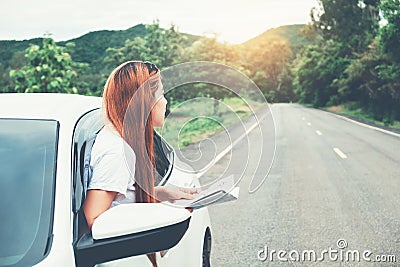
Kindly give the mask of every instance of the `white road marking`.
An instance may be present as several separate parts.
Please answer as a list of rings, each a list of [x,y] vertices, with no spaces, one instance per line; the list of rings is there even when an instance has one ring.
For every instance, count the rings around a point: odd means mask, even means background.
[[[348,118],[337,114],[333,114],[337,117],[345,120],[356,124],[367,128],[382,132],[383,133],[398,137],[400,137],[400,134],[390,131],[376,127],[359,122]]]
[[[346,159],[347,157],[347,155],[342,152],[339,148],[333,148],[334,152],[336,152],[342,159]]]
[[[263,115],[265,116],[260,117],[260,119],[246,130],[247,131],[229,145],[214,158],[208,165],[203,168],[203,171],[196,173],[196,177],[198,178],[205,174],[210,168],[225,156],[228,152],[232,150],[232,148],[238,144],[244,137],[247,137],[250,132],[258,126],[260,125],[260,122],[268,115]]]
[[[306,124],[309,126],[311,126],[311,123],[309,122]]]
[[[323,135],[321,134],[323,133],[318,130],[316,130],[316,133],[319,135]]]

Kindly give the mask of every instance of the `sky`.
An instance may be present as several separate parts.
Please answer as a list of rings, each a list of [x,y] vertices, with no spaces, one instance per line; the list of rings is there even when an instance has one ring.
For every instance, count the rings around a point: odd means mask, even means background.
[[[162,27],[168,27],[172,24],[176,25],[179,31],[199,35],[211,35],[215,34],[220,41],[225,41],[232,44],[243,42],[269,29],[283,25],[308,23],[310,19],[310,11],[312,7],[317,6],[317,0],[172,0],[67,0],[2,0],[0,10],[0,40],[20,40],[41,37],[48,33],[57,41],[61,41],[73,39],[92,31],[103,30],[125,30],[140,23],[149,24],[158,19]]]

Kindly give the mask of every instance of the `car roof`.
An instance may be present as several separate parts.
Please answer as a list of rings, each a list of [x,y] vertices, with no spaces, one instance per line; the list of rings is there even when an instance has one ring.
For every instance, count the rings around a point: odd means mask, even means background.
[[[102,98],[100,97],[77,95],[79,94],[67,94],[45,93],[0,93],[0,118],[17,118],[40,119],[53,119],[59,121],[69,121],[73,120],[76,121],[83,114],[91,110],[101,107],[102,103]]]

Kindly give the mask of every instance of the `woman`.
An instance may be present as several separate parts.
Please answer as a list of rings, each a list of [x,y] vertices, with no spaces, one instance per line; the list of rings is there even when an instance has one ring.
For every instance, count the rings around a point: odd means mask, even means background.
[[[119,65],[111,74],[106,82],[103,94],[103,106],[106,120],[105,127],[99,132],[92,149],[91,162],[93,173],[89,186],[84,206],[84,212],[90,229],[96,218],[112,206],[125,203],[142,202],[174,201],[178,199],[193,199],[192,194],[198,193],[196,189],[173,187],[154,187],[155,163],[153,151],[153,127],[163,125],[167,101],[164,97],[164,93],[159,70],[154,64],[148,62],[130,61]],[[148,255],[152,265],[156,267],[155,254]]]

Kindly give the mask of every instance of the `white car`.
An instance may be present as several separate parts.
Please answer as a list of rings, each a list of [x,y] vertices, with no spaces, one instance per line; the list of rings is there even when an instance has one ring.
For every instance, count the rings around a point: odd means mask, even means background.
[[[210,220],[207,208],[196,209],[192,212],[160,203],[136,203],[120,205],[108,210],[96,219],[91,232],[88,230],[82,209],[83,198],[82,189],[82,147],[87,139],[94,135],[102,126],[101,109],[102,99],[98,97],[60,94],[0,94],[0,196],[2,207],[0,211],[0,267],[33,266],[37,267],[72,266],[82,267],[93,266],[152,266],[146,255],[148,253],[157,252],[157,261],[159,267],[168,266],[210,266],[211,232]],[[162,138],[156,135],[155,148],[165,152],[157,156],[157,160],[164,162],[163,175],[157,183],[161,185],[169,183],[180,186],[200,186],[194,175],[180,171],[173,167],[176,162],[174,152]]]

